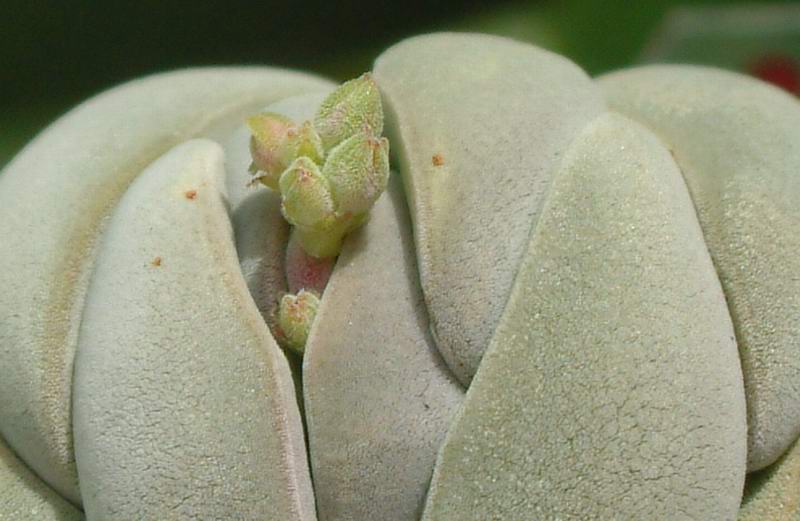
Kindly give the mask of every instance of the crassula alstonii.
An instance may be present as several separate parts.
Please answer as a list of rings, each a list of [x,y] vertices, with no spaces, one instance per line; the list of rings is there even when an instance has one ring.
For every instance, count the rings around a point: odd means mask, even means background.
[[[382,100],[393,160],[386,191],[336,248],[313,255],[287,221],[283,189],[249,188],[258,122],[249,118],[271,113],[269,124],[293,126],[303,138],[303,157],[322,161],[336,139],[313,125],[335,85],[317,77],[269,68],[208,68],[160,74],[123,85],[83,103],[42,132],[0,175],[0,445],[0,519],[119,521],[213,519],[305,521],[510,521],[536,519],[783,520],[800,519],[800,276],[800,102],[775,88],[731,72],[688,66],[651,66],[620,71],[592,80],[568,60],[528,45],[485,35],[435,34],[405,40],[378,57],[371,75]],[[274,334],[282,295],[308,290],[320,296],[302,358],[279,347]]]

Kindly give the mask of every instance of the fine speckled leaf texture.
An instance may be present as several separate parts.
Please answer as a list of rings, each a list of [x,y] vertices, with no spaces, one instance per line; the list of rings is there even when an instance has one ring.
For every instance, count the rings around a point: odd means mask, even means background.
[[[32,470],[76,505],[80,502],[72,444],[70,409],[74,352],[82,308],[97,241],[108,215],[132,179],[152,161],[174,145],[196,135],[216,136],[228,134],[248,113],[284,96],[325,89],[330,84],[306,75],[263,68],[210,68],[162,74],[128,83],[89,100],[53,124],[19,154],[0,175],[0,261],[8,268],[0,271],[0,433]]]
[[[776,460],[800,434],[800,102],[776,88],[745,76],[706,68],[683,66],[654,66],[613,73],[600,81],[613,108],[648,126],[671,149],[689,187],[709,249],[724,290],[737,335],[748,404],[748,470],[760,469]]]
[[[440,356],[428,332],[427,315],[418,279],[409,219],[400,181],[393,173],[389,189],[372,208],[370,222],[347,239],[322,301],[308,342],[304,367],[304,386],[312,468],[320,521],[380,520],[395,521],[418,521],[438,450],[463,396],[463,390]]]
[[[0,521],[80,521],[84,519],[83,514],[54,491],[31,472],[0,439]]]
[[[734,520],[738,508],[745,472],[745,402],[732,325],[686,189],[667,150],[646,130],[619,116],[606,115],[589,125],[569,151],[552,188],[497,331],[438,458],[423,520],[430,521],[501,521],[529,519],[657,519]]]
[[[601,96],[588,77],[571,62],[552,53],[505,39],[483,35],[439,34],[411,38],[387,50],[375,63],[375,77],[383,96],[387,113],[387,131],[405,183],[414,230],[421,281],[438,349],[459,379],[466,385],[474,375],[506,302],[529,237],[532,224],[536,222],[558,161],[579,130],[603,110]]]
[[[85,509],[89,520],[172,519],[278,519],[290,521],[314,521],[315,515],[301,424],[288,364],[263,322],[240,272],[224,196],[219,192],[224,181],[222,150],[214,142],[199,140],[180,145],[156,161],[132,184],[115,210],[99,250],[86,301],[75,362],[74,418],[76,456]]]

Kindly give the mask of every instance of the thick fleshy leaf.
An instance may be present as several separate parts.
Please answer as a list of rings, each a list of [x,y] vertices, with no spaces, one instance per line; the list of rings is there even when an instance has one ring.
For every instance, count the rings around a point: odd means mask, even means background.
[[[107,521],[138,519],[272,519],[312,521],[315,515],[300,418],[288,364],[262,320],[240,272],[225,201],[220,191],[224,176],[221,148],[210,141],[190,141],[172,150],[150,166],[131,186],[117,207],[101,243],[86,302],[75,363],[74,419],[76,456],[87,518]]]
[[[682,66],[654,66],[624,71],[604,77],[601,81],[612,107],[651,128],[672,151],[689,187],[709,249],[723,287],[735,328],[744,374],[748,411],[748,470],[757,470],[775,461],[800,434],[800,254],[800,102],[779,89],[741,75],[706,68]]]
[[[307,344],[304,362],[304,387],[311,459],[319,516],[322,521],[384,520],[389,521],[418,521],[437,452],[452,418],[463,397],[463,391],[440,357],[428,331],[427,314],[419,284],[408,215],[399,180],[390,181],[389,192],[381,197],[371,212],[371,221],[348,237],[323,298]]]
[[[411,38],[387,50],[375,63],[375,77],[385,101],[387,130],[408,195],[423,289],[431,317],[432,330],[440,352],[461,381],[468,384],[474,374],[506,302],[532,227],[536,222],[560,157],[582,127],[603,110],[601,96],[587,76],[570,61],[538,48],[486,35],[438,34]]]
[[[29,520],[44,521],[81,521],[85,518],[82,513],[53,490],[30,471],[0,438],[0,520],[7,521],[25,521]]]
[[[607,115],[590,124],[570,149],[551,190],[500,324],[438,458],[423,520],[430,521],[553,519],[673,519],[734,520],[739,504],[745,471],[746,424],[744,394],[731,321],[695,213],[679,172],[666,149],[643,128],[619,116]]]
[[[93,98],[57,121],[32,143],[0,174],[0,262],[13,269],[0,270],[0,315],[3,321],[0,330],[0,433],[18,455],[56,490],[78,505],[80,501],[72,445],[70,410],[74,349],[95,248],[106,218],[128,185],[147,165],[171,147],[195,135],[227,136],[247,115],[279,97],[325,89],[328,83],[305,75],[261,68],[211,68],[164,74],[131,82]]]

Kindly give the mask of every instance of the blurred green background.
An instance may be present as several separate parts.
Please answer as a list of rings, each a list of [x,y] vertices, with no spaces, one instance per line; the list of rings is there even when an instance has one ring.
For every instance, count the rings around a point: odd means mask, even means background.
[[[112,1],[76,1],[0,0],[0,167],[45,124],[86,97],[125,80],[148,73],[193,65],[258,63],[303,69],[343,80],[370,68],[378,52],[405,36],[439,30],[478,31],[504,35],[536,43],[566,55],[593,75],[641,61],[684,61],[718,64],[732,68],[765,69],[764,75],[791,83],[800,44],[800,3],[771,6],[756,2],[702,2],[661,0],[632,2],[591,0],[482,2],[473,0],[380,2],[328,1],[255,2],[195,0],[190,2],[170,0]],[[753,62],[761,54],[766,62]],[[731,9],[737,14],[721,15]]]

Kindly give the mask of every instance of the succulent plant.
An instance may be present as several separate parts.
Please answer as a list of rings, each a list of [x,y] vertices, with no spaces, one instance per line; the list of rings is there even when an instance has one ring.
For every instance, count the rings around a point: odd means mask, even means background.
[[[691,66],[651,66],[620,71],[592,80],[566,58],[495,36],[437,33],[405,40],[379,56],[366,89],[271,68],[210,68],[167,73],[131,82],[87,101],[44,130],[0,175],[0,391],[0,519],[79,520],[172,519],[450,521],[547,519],[784,520],[800,518],[800,256],[800,103],[772,86],[733,73]],[[395,175],[384,171],[388,150],[374,108],[382,100]],[[281,333],[298,352],[281,349],[275,339]],[[271,189],[247,187],[254,178]]]

